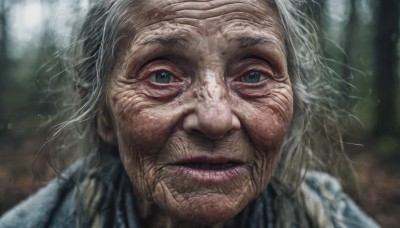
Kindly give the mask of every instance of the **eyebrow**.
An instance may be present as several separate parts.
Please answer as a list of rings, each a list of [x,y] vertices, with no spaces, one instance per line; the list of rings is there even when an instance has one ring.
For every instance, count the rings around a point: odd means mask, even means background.
[[[267,44],[265,43],[273,44],[277,44],[281,47],[282,46],[280,43],[280,42],[273,38],[269,37],[261,36],[257,36],[259,37],[241,37],[235,40],[237,40],[239,44],[239,45],[241,48],[245,48],[261,44]]]
[[[160,37],[155,37],[148,39],[145,40],[139,43],[142,47],[143,46],[150,44],[158,44],[171,48],[178,49],[182,49],[187,50],[188,48],[189,41],[186,39],[182,37],[176,36],[158,36]]]

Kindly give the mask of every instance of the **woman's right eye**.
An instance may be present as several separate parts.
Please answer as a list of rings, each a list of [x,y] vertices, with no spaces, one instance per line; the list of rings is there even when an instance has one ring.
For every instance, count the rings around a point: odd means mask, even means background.
[[[148,78],[152,81],[161,84],[170,84],[168,83],[179,81],[178,79],[177,79],[168,72],[166,71],[161,71],[154,73]]]
[[[256,71],[252,71],[245,74],[245,75],[241,77],[241,81],[252,84],[257,83],[261,81],[265,80],[266,77],[261,74],[260,72]]]

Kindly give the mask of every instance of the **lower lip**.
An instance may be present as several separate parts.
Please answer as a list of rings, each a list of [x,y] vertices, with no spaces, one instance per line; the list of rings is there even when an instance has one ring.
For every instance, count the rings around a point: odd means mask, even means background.
[[[173,171],[174,169],[176,175],[185,177],[195,181],[198,182],[216,183],[233,181],[234,180],[240,176],[243,171],[244,167],[244,165],[237,165],[229,168],[216,170],[214,169],[198,169],[185,166],[178,165],[174,165],[176,166],[173,166]]]

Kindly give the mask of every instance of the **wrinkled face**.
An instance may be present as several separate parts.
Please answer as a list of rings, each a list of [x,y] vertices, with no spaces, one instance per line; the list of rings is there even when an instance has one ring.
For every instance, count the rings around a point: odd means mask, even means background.
[[[138,193],[178,219],[201,222],[211,224],[227,220],[241,211],[248,202],[256,197],[268,184],[276,164],[281,143],[292,117],[292,91],[288,74],[281,28],[276,10],[270,5],[260,0],[216,0],[212,1],[146,0],[132,14],[135,34],[120,54],[109,83],[107,94],[107,105],[112,121],[112,130],[115,135],[124,167]]]

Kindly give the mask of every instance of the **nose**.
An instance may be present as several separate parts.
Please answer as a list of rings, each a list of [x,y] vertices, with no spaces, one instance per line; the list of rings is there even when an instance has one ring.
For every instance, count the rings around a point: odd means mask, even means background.
[[[240,122],[237,116],[233,112],[230,104],[226,97],[226,92],[224,86],[216,83],[205,83],[202,87],[197,97],[198,99],[197,105],[195,111],[189,114],[184,120],[183,127],[186,132],[200,134],[209,138],[214,139],[222,138],[223,137],[235,130],[240,129]]]

